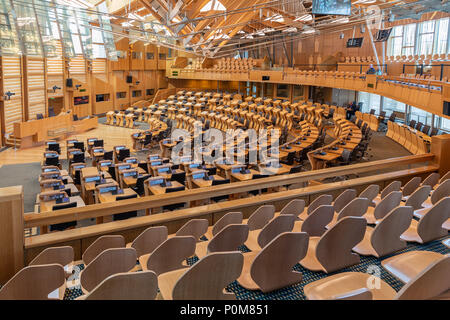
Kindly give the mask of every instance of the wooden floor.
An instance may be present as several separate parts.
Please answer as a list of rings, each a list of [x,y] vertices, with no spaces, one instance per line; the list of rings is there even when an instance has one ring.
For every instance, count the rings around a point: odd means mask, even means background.
[[[113,147],[117,145],[126,145],[133,152],[131,134],[143,130],[119,127],[101,124],[99,123],[98,128],[79,134],[70,136],[70,138],[75,138],[85,142],[86,143],[87,138],[93,137],[104,140],[104,146],[106,150],[112,150]],[[14,150],[14,148],[10,148],[0,153],[0,166],[8,164],[13,164],[37,162],[43,161],[43,153],[45,149],[44,145],[40,146],[31,148]],[[60,159],[66,159],[65,139],[60,140],[61,152]]]

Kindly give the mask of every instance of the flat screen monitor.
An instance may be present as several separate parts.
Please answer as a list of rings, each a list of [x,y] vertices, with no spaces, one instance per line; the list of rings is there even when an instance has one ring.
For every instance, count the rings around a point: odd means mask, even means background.
[[[350,16],[351,12],[351,0],[312,0],[312,14],[325,15],[339,15]]]
[[[107,186],[109,187],[100,188],[99,191],[101,193],[106,193],[110,192],[117,191],[118,187],[116,186]]]
[[[376,34],[375,33],[374,41],[377,42],[382,42],[387,41],[389,37],[392,30],[392,28],[388,28],[390,29],[382,29],[378,30]]]
[[[159,185],[163,183],[165,181],[162,179],[154,179],[156,180],[151,180],[150,179],[149,184],[153,186],[155,185]]]
[[[362,46],[363,40],[365,38],[360,37],[362,38],[352,38],[348,39],[346,46],[347,48],[360,47]]]

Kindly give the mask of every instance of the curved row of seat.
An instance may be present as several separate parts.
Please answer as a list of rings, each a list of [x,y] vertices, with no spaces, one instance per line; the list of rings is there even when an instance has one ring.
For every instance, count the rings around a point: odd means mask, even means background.
[[[428,153],[430,146],[431,138],[425,134],[417,130],[405,125],[396,122],[388,121],[388,128],[386,136],[397,142],[413,154],[421,154]]]

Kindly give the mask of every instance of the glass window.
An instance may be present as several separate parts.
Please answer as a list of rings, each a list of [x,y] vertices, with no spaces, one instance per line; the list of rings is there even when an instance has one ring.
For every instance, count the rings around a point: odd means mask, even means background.
[[[395,26],[392,31],[392,34],[389,40],[390,52],[389,56],[397,56],[401,55],[402,50],[403,32],[403,26]]]
[[[285,84],[277,84],[277,97],[284,98],[289,98],[289,85]]]
[[[146,59],[151,60],[155,59],[154,58],[154,53],[152,52],[147,52],[146,55]]]
[[[142,94],[141,90],[136,90],[132,91],[132,97],[140,97]]]
[[[303,97],[304,91],[304,87],[301,85],[294,85],[293,88],[293,94],[294,98]]]
[[[98,30],[92,29],[92,42],[95,43],[104,43],[102,32]]]
[[[436,31],[436,49],[434,53],[436,54],[440,54],[447,53],[448,27],[449,29],[449,20],[450,19],[446,18],[444,19],[440,19],[437,24]]]
[[[96,102],[110,101],[109,100],[110,95],[108,94],[97,94],[96,97]]]
[[[75,55],[76,54],[81,54],[83,53],[79,36],[77,35],[72,34],[72,40],[74,48]]]
[[[118,50],[117,53],[117,57],[120,58],[126,58],[126,51],[122,51]]]
[[[159,59],[162,60],[166,60],[166,54],[164,53],[160,53],[159,55]]]
[[[132,59],[141,59],[142,57],[142,52],[132,52]]]
[[[362,105],[360,111],[364,113],[369,113],[371,109],[375,109],[375,114],[379,114],[380,112],[380,108],[381,96],[378,95],[365,92],[359,92],[358,95],[358,102],[363,104]]]
[[[153,95],[154,93],[154,89],[146,89],[146,95]]]
[[[416,28],[416,24],[410,24],[404,26],[403,44],[402,49],[402,55],[406,55],[406,56],[410,55],[414,55],[415,37]]]
[[[272,98],[273,96],[273,84],[267,83],[265,84],[264,85],[264,95],[267,97]]]
[[[418,45],[419,55],[423,55],[432,54],[433,48],[434,29],[435,25],[435,21],[431,20],[433,21],[427,21],[420,23],[419,30]]]
[[[117,92],[116,94],[116,98],[119,99],[127,98],[126,97],[126,92]]]
[[[388,117],[394,112],[396,112],[396,117],[404,120],[405,118],[405,111],[406,105],[403,103],[384,97],[383,107],[383,111],[386,111],[386,116]]]
[[[441,123],[440,128],[443,130],[447,130],[445,131],[450,132],[450,119],[449,119],[442,117],[441,119]]]
[[[106,53],[105,48],[103,44],[93,44],[93,50],[94,58],[106,58]]]
[[[410,114],[409,121],[414,120],[417,122],[421,122],[424,124],[430,125],[431,127],[432,119],[432,113],[427,112],[421,109],[410,106]]]

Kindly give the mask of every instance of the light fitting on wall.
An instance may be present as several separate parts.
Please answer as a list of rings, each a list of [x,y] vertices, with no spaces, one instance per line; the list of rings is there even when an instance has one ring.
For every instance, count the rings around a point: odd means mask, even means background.
[[[76,85],[75,86],[77,91],[79,88],[80,87],[83,85],[78,84]]]
[[[140,82],[141,81],[136,81],[136,85],[138,85]]]
[[[61,89],[61,87],[56,86],[55,84],[52,88],[53,92],[55,93],[57,89]]]
[[[10,100],[10,97],[16,94],[14,93],[9,91],[5,93],[5,100]]]

